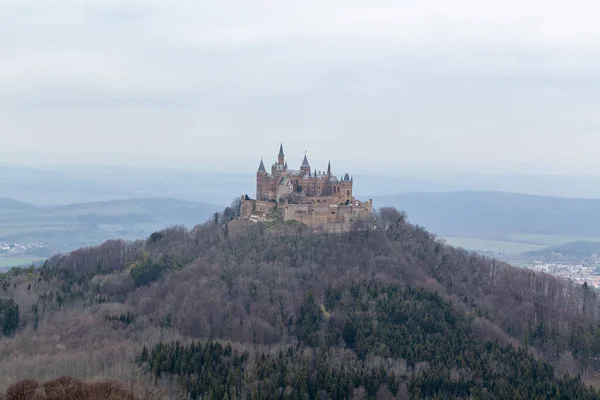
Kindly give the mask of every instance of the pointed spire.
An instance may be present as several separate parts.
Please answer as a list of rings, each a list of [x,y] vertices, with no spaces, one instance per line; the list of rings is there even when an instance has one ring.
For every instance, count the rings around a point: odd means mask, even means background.
[[[261,160],[258,170],[258,172],[262,172],[266,173],[266,169],[265,169],[262,157],[261,156]]]
[[[310,166],[308,161],[307,158],[306,151],[304,157],[301,167],[302,168],[306,168],[310,169]]]
[[[280,156],[284,156],[283,145],[282,147],[282,143],[281,141],[279,153],[278,155]]]
[[[331,176],[331,169],[330,160],[328,163],[327,175],[330,176]]]

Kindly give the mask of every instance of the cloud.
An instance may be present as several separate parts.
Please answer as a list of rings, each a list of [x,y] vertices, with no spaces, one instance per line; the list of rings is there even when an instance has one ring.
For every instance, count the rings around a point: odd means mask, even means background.
[[[0,37],[11,39],[0,41],[0,135],[21,138],[5,141],[3,160],[16,160],[30,150],[44,153],[47,159],[64,162],[84,158],[94,161],[137,162],[126,154],[199,154],[190,164],[235,153],[239,169],[266,152],[266,143],[284,140],[293,148],[312,151],[316,160],[335,157],[350,165],[357,158],[365,167],[420,164],[480,166],[497,169],[511,163],[558,168],[586,168],[595,159],[590,142],[600,146],[598,104],[600,26],[595,22],[600,6],[590,1],[492,0],[483,2],[471,0],[373,1],[345,0],[291,2],[226,0],[222,1],[80,0],[0,0]],[[119,143],[119,151],[93,140],[72,140],[79,136]]]

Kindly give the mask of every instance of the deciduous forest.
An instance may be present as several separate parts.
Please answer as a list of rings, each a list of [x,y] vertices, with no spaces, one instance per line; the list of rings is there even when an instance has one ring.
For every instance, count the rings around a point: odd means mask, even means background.
[[[271,399],[417,399],[471,398],[476,399],[599,399],[600,305],[595,289],[516,267],[448,245],[421,227],[410,224],[404,214],[392,208],[379,209],[372,221],[357,223],[350,232],[339,234],[312,234],[301,224],[263,224],[237,220],[234,206],[191,230],[176,226],[152,234],[145,240],[127,242],[115,240],[50,258],[41,268],[19,268],[0,275],[0,391],[6,399],[104,398],[127,399]]]

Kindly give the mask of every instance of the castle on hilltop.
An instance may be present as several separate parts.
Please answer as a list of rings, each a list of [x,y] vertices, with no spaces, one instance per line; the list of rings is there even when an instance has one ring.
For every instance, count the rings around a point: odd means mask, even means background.
[[[369,217],[372,213],[372,200],[365,202],[359,201],[353,197],[353,178],[347,173],[339,178],[331,173],[331,163],[329,163],[326,172],[311,169],[306,153],[299,170],[289,169],[281,143],[276,163],[272,164],[269,174],[261,158],[256,175],[256,199],[251,199],[247,196],[242,196],[242,206],[241,213],[242,217],[258,220],[267,220],[274,210],[280,211],[280,216],[284,221],[295,220],[303,223],[316,230],[341,231],[347,230],[352,223],[358,219]]]
[[[289,169],[285,157],[282,144],[281,143],[277,161],[272,165],[270,175],[266,170],[262,159],[257,172],[256,200],[265,201],[274,201],[278,202],[287,199],[288,201],[292,199],[297,202],[305,202],[313,204],[349,204],[352,200],[352,190],[353,180],[347,173],[339,179],[331,173],[331,164],[328,165],[327,172],[317,171],[311,172],[311,167],[305,154],[302,164],[298,170]]]

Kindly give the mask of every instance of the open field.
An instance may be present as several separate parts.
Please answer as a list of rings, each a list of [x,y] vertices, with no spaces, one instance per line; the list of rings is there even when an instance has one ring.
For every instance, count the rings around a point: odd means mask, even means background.
[[[489,251],[497,253],[512,254],[516,254],[528,251],[537,250],[546,247],[543,245],[534,245],[526,243],[475,238],[463,237],[444,237],[447,243],[453,246],[462,247],[468,250]]]

